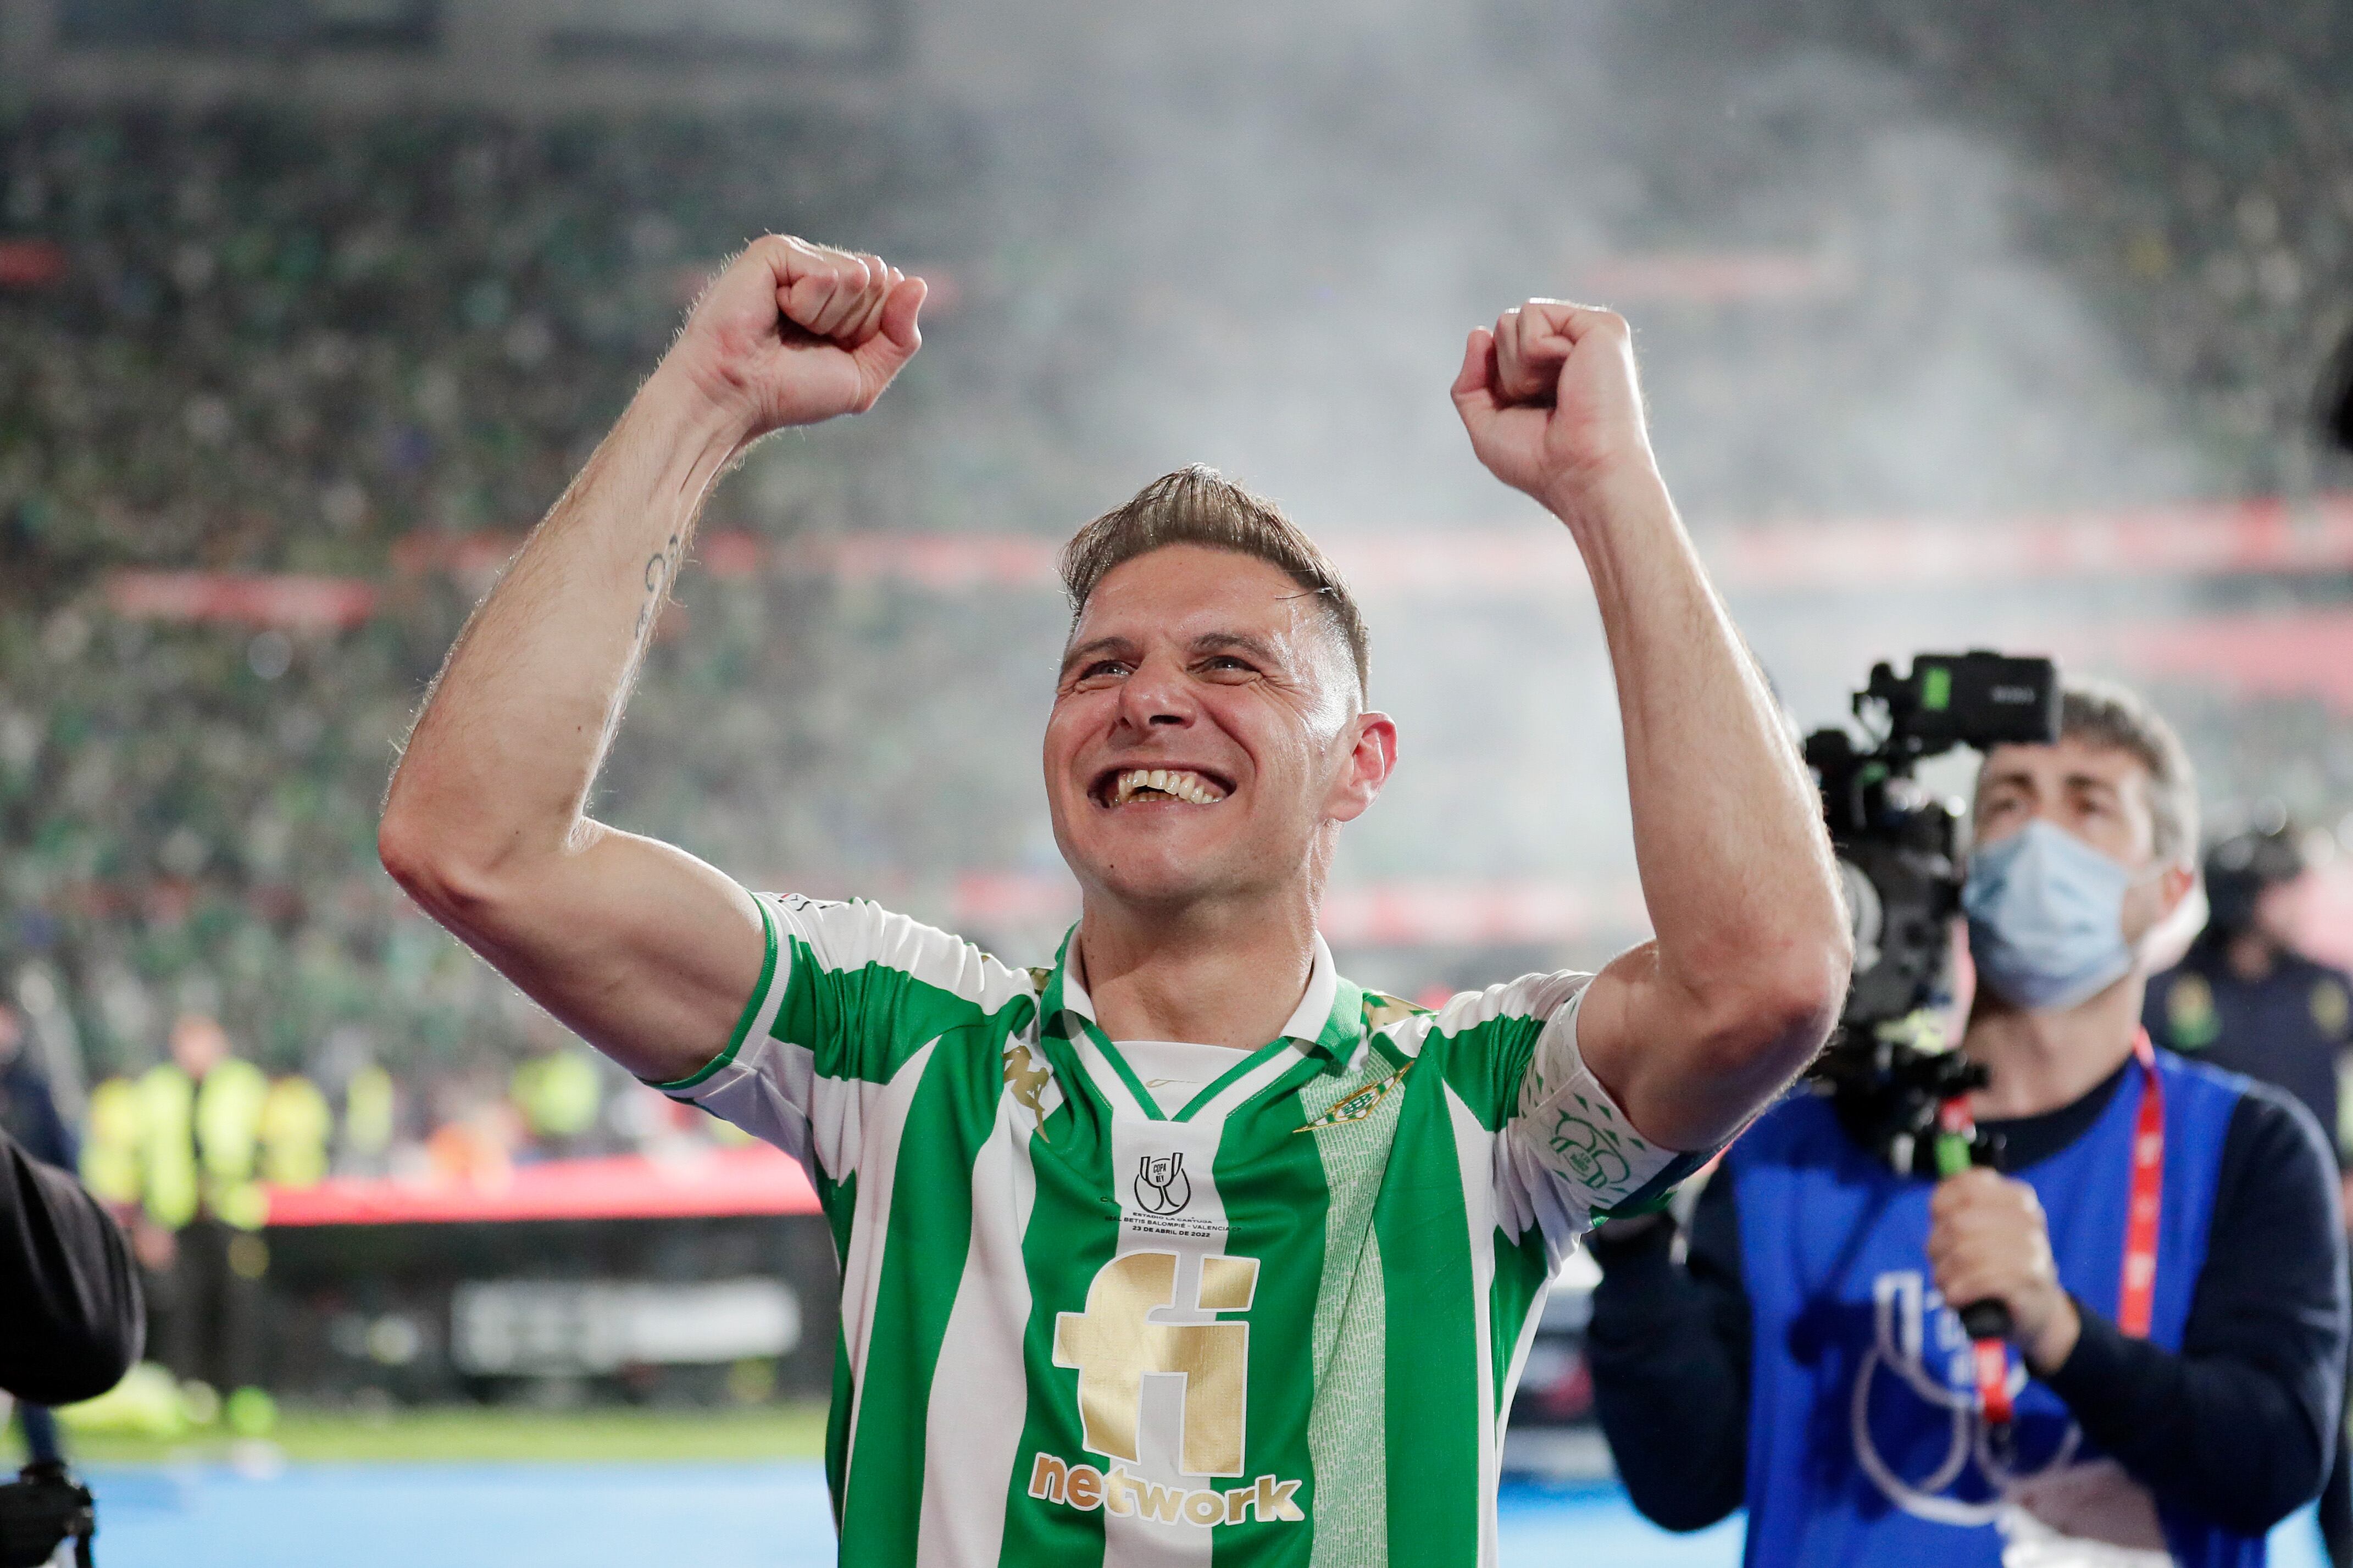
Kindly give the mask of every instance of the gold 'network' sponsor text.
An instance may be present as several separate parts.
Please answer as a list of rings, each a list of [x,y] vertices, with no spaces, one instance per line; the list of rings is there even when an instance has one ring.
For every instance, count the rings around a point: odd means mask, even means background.
[[[1254,1484],[1221,1492],[1212,1489],[1185,1489],[1134,1478],[1116,1464],[1107,1473],[1087,1463],[1073,1465],[1042,1451],[1036,1456],[1028,1492],[1030,1497],[1089,1511],[1101,1508],[1121,1516],[1136,1515],[1166,1522],[1207,1527],[1250,1522],[1303,1521],[1305,1515],[1293,1500],[1302,1482],[1281,1479],[1271,1474],[1255,1477]]]

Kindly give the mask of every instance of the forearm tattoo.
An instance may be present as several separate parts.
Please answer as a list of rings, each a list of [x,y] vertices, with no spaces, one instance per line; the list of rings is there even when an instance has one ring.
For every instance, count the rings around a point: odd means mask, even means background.
[[[674,532],[670,537],[664,548],[648,558],[644,571],[646,595],[636,622],[635,634],[640,637],[645,636],[666,599],[668,589],[676,577],[682,552],[682,533]]]

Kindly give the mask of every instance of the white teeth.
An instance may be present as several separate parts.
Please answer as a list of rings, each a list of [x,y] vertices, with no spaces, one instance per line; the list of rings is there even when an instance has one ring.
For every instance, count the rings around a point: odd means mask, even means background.
[[[1223,798],[1201,776],[1187,770],[1132,770],[1117,776],[1112,794],[1112,804],[1122,805],[1134,800],[1139,791],[1149,790],[1188,804],[1211,805]]]

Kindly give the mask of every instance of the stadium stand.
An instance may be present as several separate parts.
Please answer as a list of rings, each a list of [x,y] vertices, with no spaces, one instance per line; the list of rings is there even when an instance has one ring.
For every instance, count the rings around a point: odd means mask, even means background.
[[[850,237],[957,268],[973,243],[973,128],[938,112],[880,121],[846,110],[579,116],[528,124],[444,110],[399,116],[39,108],[6,125],[0,174],[0,970],[38,957],[61,974],[96,1076],[148,1063],[172,1012],[208,1009],[271,1071],[308,1070],[334,1092],[372,1062],[404,1084],[403,1138],[474,1125],[527,1145],[505,1103],[513,1069],[558,1047],[550,1025],[408,908],[374,865],[373,826],[392,742],[507,538],[546,507],[658,352],[712,259],[772,226]],[[1057,631],[1051,594],[1003,592],[987,572],[915,602],[844,570],[782,569],[793,548],[874,526],[937,532],[963,524],[949,501],[1008,467],[1051,472],[1064,454],[1050,396],[960,415],[965,467],[917,485],[901,473],[910,421],[941,416],[915,392],[838,441],[776,443],[723,493],[681,613],[694,633],[659,647],[606,787],[620,817],[746,872],[955,911],[952,878],[1033,875],[1054,865],[1035,827],[1028,754],[974,744],[1035,686],[1029,658]],[[2307,492],[2341,475],[2301,432],[2353,258],[2352,94],[2318,90],[2348,52],[2233,30],[2193,6],[2153,58],[2067,57],[2016,7],[1978,6],[1986,26],[1787,0],[1773,32],[1883,54],[2048,157],[2068,194],[2042,238],[2117,316],[2154,383],[2204,412],[2237,493]],[[2212,668],[2162,676],[2217,800],[2274,795],[2353,841],[2353,755],[2341,694],[2249,685]],[[2217,613],[2288,602],[2337,614],[2342,568],[2294,563],[2200,589],[2185,607]],[[880,650],[962,668],[938,693],[895,693],[863,666]],[[667,1122],[565,1134],[575,1152],[675,1134]],[[2115,84],[2094,125],[2068,84],[2084,70]],[[1074,519],[1088,482],[1025,479]],[[1607,919],[1577,927],[1599,945],[1623,933]],[[971,776],[942,788],[941,754]]]
[[[547,1025],[405,905],[374,863],[374,822],[394,740],[495,557],[458,563],[431,546],[543,511],[656,355],[712,260],[770,226],[881,236],[956,169],[954,154],[824,115],[585,121],[528,129],[457,115],[342,121],[238,110],[190,117],[100,110],[38,113],[8,126],[0,216],[0,963],[40,957],[63,973],[96,1074],[144,1065],[180,1007],[218,1012],[244,1049],[278,1072],[309,1067],[337,1081],[380,1058],[408,1082],[409,1136],[503,1090],[507,1066],[548,1049]],[[639,710],[651,744],[623,754],[617,794],[630,795],[630,760],[694,741],[701,762],[631,808],[654,830],[756,865],[796,864],[729,766],[788,754],[809,716],[754,695],[792,622],[767,616],[762,584],[719,582],[691,605],[700,624],[684,659],[659,657]],[[798,452],[792,526],[824,528],[849,479]],[[432,568],[402,574],[401,548]]]

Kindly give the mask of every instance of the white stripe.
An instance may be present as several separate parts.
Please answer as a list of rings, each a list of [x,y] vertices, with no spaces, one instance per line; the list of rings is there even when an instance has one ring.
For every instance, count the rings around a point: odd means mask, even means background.
[[[965,940],[865,901],[840,902],[770,895],[767,902],[784,935],[806,942],[820,969],[839,974],[853,972],[873,963],[994,1011],[1014,997],[1030,991],[1029,977],[984,953]]]
[[[811,1110],[814,1096],[814,1055],[808,1048],[761,1036],[745,1041],[734,1060],[693,1089],[675,1096],[699,1106],[755,1137],[785,1150],[806,1167],[811,1167]]]
[[[1222,1126],[1198,1119],[1183,1122],[1120,1117],[1113,1124],[1113,1177],[1124,1210],[1115,1257],[1144,1250],[1177,1254],[1173,1306],[1155,1311],[1151,1319],[1165,1323],[1213,1322],[1221,1320],[1198,1307],[1203,1257],[1223,1253],[1227,1230],[1225,1213],[1212,1173]],[[1105,1546],[1103,1568],[1209,1568],[1215,1528],[1114,1513],[1106,1508],[1103,1518]],[[1181,1473],[1184,1382],[1176,1376],[1151,1374],[1143,1378],[1137,1463],[1122,1467],[1141,1479],[1184,1490],[1208,1487],[1208,1479]],[[1134,1201],[1133,1180],[1146,1159],[1182,1154],[1191,1194],[1179,1212],[1198,1234],[1173,1236],[1155,1227]]]
[[[867,1359],[873,1329],[874,1309],[885,1261],[884,1249],[899,1149],[908,1110],[937,1039],[912,1054],[879,1096],[873,1097],[872,1114],[860,1117],[865,1136],[856,1168],[860,1178],[847,1257],[843,1259],[840,1317],[851,1378],[850,1440],[842,1479],[842,1495],[847,1498],[857,1453],[858,1418],[862,1403]]]
[[[1495,1502],[1500,1476],[1499,1424],[1487,1418],[1485,1412],[1495,1408],[1492,1355],[1491,1287],[1494,1272],[1493,1139],[1449,1084],[1445,1085],[1446,1101],[1455,1142],[1459,1175],[1467,1218],[1472,1270],[1469,1285],[1475,1325],[1473,1350],[1481,1416],[1478,1422],[1480,1520],[1478,1563],[1487,1566],[1496,1563],[1498,1550]]]
[[[926,1415],[925,1466],[916,1559],[925,1568],[987,1568],[999,1561],[1009,1477],[1016,1462],[1028,1409],[1024,1338],[1032,1300],[1021,1245],[1035,1197],[1029,1109],[1007,1093],[998,1101],[997,1122],[975,1161],[971,1180],[972,1222],[968,1251],[934,1373]]]
[[[863,1143],[869,1123],[880,1117],[904,1072],[904,1066],[889,1085],[867,1079],[812,1076],[807,1087],[811,1153],[828,1177],[838,1182],[864,1166]],[[784,1050],[800,1053],[802,1047],[780,1047]],[[903,1101],[896,1114],[904,1117]]]
[[[1539,1329],[1550,1287],[1549,1279],[1536,1291],[1529,1305],[1515,1344],[1493,1423],[1494,1439],[1500,1453],[1513,1402],[1529,1353]]]

